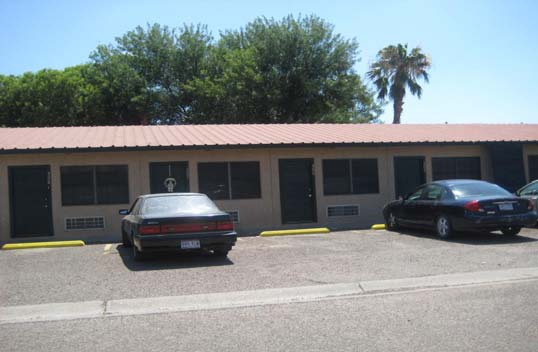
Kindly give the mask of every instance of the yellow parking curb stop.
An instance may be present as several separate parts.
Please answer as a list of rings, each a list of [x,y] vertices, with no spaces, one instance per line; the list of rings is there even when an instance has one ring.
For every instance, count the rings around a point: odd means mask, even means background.
[[[85,245],[84,241],[80,240],[75,240],[71,241],[66,241],[44,242],[18,243],[8,244],[3,245],[2,248],[4,250],[25,249],[36,248],[49,248],[64,247],[83,246]]]
[[[376,230],[384,230],[386,228],[385,224],[375,224],[371,226],[371,229]]]
[[[330,230],[327,228],[311,228],[307,229],[300,229],[286,230],[264,231],[259,234],[263,237],[274,236],[297,235],[311,234],[315,234],[330,233]]]

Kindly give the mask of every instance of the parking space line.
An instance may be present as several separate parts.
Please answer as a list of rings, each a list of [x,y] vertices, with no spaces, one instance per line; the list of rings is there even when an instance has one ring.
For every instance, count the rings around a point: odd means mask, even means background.
[[[110,251],[110,250],[112,246],[112,244],[106,244],[104,247],[104,251],[106,252]]]

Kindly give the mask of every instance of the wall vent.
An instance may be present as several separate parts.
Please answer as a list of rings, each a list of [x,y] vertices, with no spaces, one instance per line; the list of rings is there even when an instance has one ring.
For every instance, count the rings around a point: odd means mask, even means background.
[[[233,222],[235,223],[239,223],[240,218],[239,217],[239,211],[226,211],[231,217]]]
[[[105,227],[105,222],[104,217],[100,216],[95,217],[75,217],[65,218],[65,231],[83,230],[104,229]]]
[[[340,205],[336,206],[329,206],[327,209],[327,213],[328,217],[350,216],[358,216],[359,214],[359,206],[357,205]]]

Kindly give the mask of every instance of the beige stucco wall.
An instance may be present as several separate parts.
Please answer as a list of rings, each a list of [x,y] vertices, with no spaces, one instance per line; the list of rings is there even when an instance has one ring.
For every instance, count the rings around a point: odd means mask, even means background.
[[[183,151],[152,151],[38,154],[0,155],[0,242],[10,242],[10,223],[8,181],[8,166],[37,165],[51,165],[52,208],[55,237],[46,239],[80,239],[96,241],[120,240],[120,224],[121,216],[117,213],[119,209],[126,208],[130,205],[61,206],[60,167],[71,165],[129,165],[129,189],[131,202],[140,194],[149,193],[149,163],[159,161],[188,161],[190,190],[194,192],[198,191],[197,163],[205,161],[260,161],[261,199],[229,200],[215,201],[221,209],[229,211],[239,211],[240,221],[236,227],[240,233],[244,234],[257,232],[261,230],[283,228],[281,222],[278,168],[278,160],[284,158],[314,158],[314,164],[318,222],[314,224],[302,224],[301,227],[316,226],[328,226],[332,228],[363,228],[382,221],[381,210],[383,205],[394,198],[394,179],[393,156],[425,156],[427,182],[431,180],[431,158],[437,156],[480,156],[482,165],[482,177],[487,180],[491,179],[491,166],[486,148],[478,145],[463,146],[378,147],[277,148],[265,149],[209,150]],[[323,195],[322,160],[331,158],[378,158],[379,194],[327,196]],[[64,231],[64,217],[82,217],[84,216],[104,216],[106,225],[104,230],[79,231]],[[332,205],[359,205],[359,216],[327,218],[327,207]],[[36,238],[27,238],[23,240],[36,240]],[[28,221],[32,220],[29,213]]]

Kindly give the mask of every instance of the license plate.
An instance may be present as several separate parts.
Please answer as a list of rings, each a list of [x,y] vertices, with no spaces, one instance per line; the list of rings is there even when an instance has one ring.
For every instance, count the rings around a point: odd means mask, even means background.
[[[198,240],[182,240],[181,243],[181,249],[196,249],[200,248],[200,241]]]
[[[513,205],[511,203],[507,203],[505,204],[499,204],[499,210],[504,211],[513,211]]]

